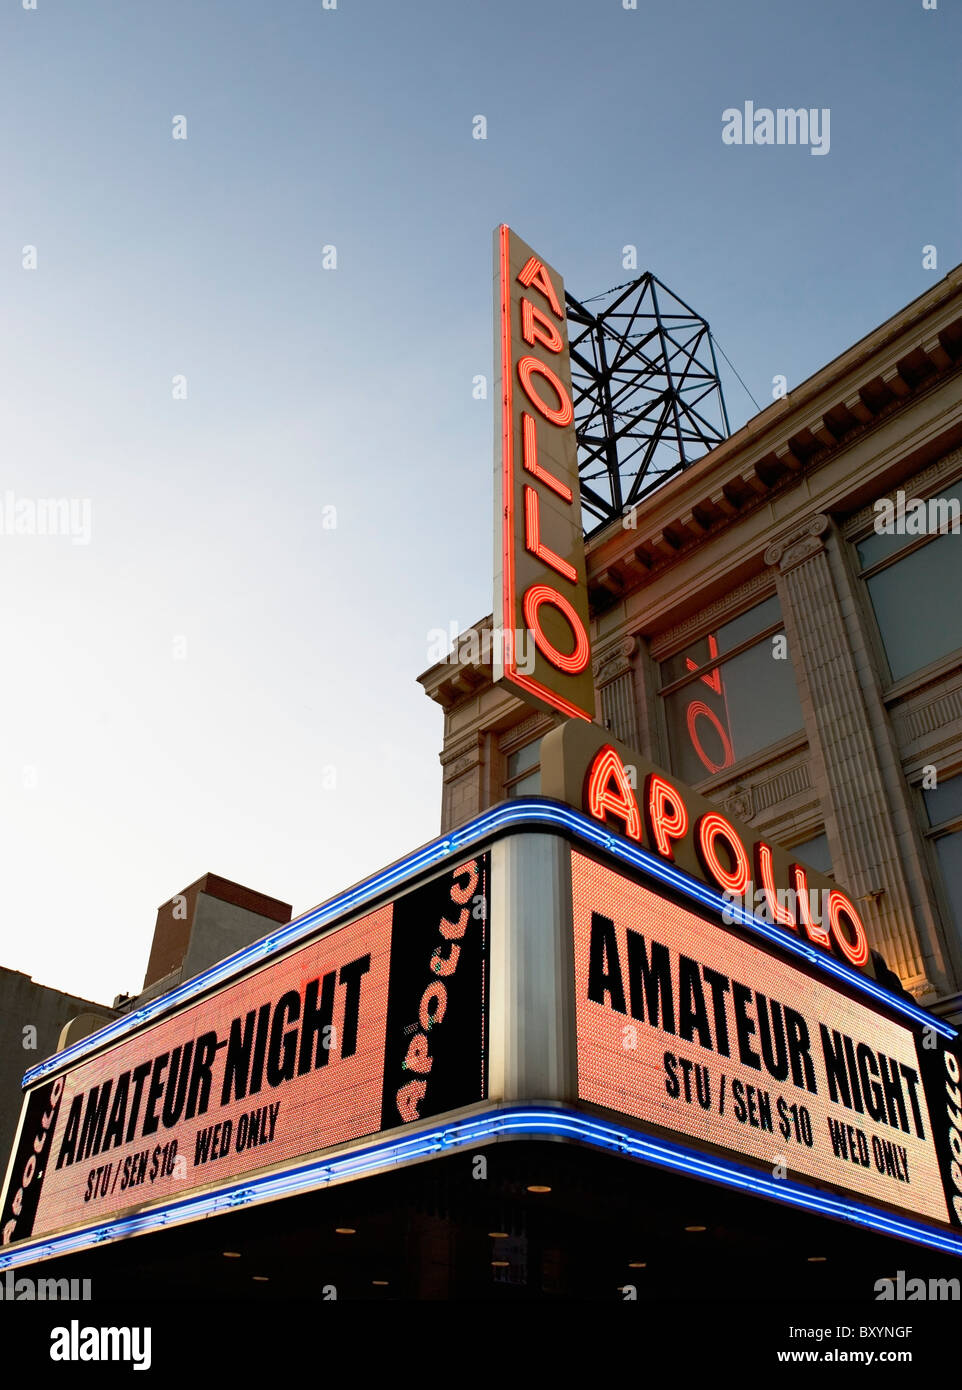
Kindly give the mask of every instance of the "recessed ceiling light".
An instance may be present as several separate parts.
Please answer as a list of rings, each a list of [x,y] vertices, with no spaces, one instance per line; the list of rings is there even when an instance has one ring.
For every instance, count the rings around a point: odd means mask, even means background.
[[[389,1281],[383,1280],[375,1280],[377,1279],[371,1281],[373,1286],[388,1286]]]
[[[254,1275],[256,1276],[252,1276],[252,1280],[256,1282],[269,1282],[269,1276],[258,1276]]]
[[[806,1258],[808,1258],[808,1262],[826,1262],[827,1257],[823,1256],[811,1256]]]
[[[335,1233],[340,1234],[351,1235],[356,1234],[356,1228],[343,1227],[335,1228]]]
[[[532,1184],[527,1186],[527,1192],[535,1194],[543,1194],[551,1192],[551,1187],[547,1185]]]
[[[705,1232],[707,1228],[702,1225],[689,1225],[684,1228],[686,1232],[698,1233]]]
[[[504,1239],[509,1238],[509,1233],[502,1231],[490,1231],[488,1233],[489,1237],[497,1239]]]
[[[646,1268],[646,1262],[629,1262],[628,1267],[631,1268]]]
[[[228,1258],[241,1258],[241,1252],[229,1251],[222,1252],[223,1257]]]

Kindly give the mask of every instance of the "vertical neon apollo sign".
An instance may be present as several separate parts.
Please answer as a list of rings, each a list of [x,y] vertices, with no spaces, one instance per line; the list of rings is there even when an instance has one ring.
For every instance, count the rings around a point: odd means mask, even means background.
[[[495,646],[495,680],[512,686],[525,700],[566,715],[591,720],[594,710],[584,546],[562,278],[503,224],[495,232],[496,377],[500,384],[500,415],[497,423],[495,485],[497,547],[494,614],[500,614],[503,640]],[[518,633],[531,634],[535,660],[520,671],[517,660]]]

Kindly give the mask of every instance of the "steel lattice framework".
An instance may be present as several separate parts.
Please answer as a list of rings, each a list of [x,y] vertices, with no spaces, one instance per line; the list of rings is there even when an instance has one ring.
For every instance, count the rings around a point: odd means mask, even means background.
[[[634,281],[611,290],[584,304],[566,294],[575,420],[578,442],[584,528],[588,535],[626,513],[635,503],[729,436],[729,424],[708,323],[648,271]]]

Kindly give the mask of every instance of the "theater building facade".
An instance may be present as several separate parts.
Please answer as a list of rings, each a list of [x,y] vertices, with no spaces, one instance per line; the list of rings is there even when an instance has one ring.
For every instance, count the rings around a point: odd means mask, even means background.
[[[597,723],[739,820],[840,882],[857,903],[871,943],[917,1002],[957,1024],[962,1021],[962,548],[958,517],[962,486],[962,270],[955,271],[588,541],[587,568]],[[451,656],[419,676],[427,694],[444,708],[442,831],[450,830],[505,798],[540,793],[540,740],[562,717],[536,711],[491,680],[489,617],[460,637]]]

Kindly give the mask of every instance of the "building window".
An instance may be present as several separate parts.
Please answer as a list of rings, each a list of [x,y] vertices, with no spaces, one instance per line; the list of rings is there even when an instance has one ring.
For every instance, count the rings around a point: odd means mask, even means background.
[[[779,599],[773,596],[711,632],[661,664],[661,694],[664,700],[673,771],[686,781],[698,783],[804,727],[792,663],[785,647]]]
[[[923,790],[923,799],[929,827],[928,837],[939,869],[944,895],[957,931],[962,936],[962,774],[947,779],[935,788]]]
[[[793,845],[790,851],[792,855],[798,862],[826,875],[833,875],[832,862],[826,833],[822,832],[817,835],[803,842]]]
[[[540,794],[540,738],[509,754],[506,760],[506,772],[504,784],[504,793],[506,797],[517,797]]]
[[[927,503],[927,518],[915,517],[910,501],[906,505],[901,528],[897,510],[894,523],[903,534],[871,534],[856,544],[858,559],[893,681],[897,681],[962,646],[962,606],[958,598],[962,582],[962,536],[951,528],[953,511],[962,504],[962,484],[955,484]],[[927,534],[905,534],[910,524],[931,525]]]

